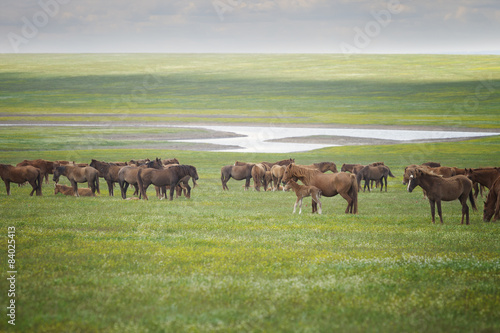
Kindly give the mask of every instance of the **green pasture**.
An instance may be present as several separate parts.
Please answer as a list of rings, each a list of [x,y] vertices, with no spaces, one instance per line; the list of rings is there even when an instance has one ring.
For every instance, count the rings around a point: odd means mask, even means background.
[[[345,56],[341,55],[255,55],[233,54],[178,55],[152,54],[102,54],[62,55],[54,54],[14,55],[0,54],[0,121],[58,121],[203,122],[302,123],[412,125],[491,128],[500,128],[498,109],[500,102],[500,56],[396,55]]]
[[[50,122],[60,121],[111,124],[103,127],[0,127],[0,163],[15,164],[25,159],[124,161],[139,158],[176,158],[197,168],[200,178],[191,199],[157,200],[151,187],[148,202],[109,197],[105,181],[100,179],[101,195],[94,198],[54,196],[52,180],[43,186],[43,197],[29,197],[30,187],[12,187],[12,196],[6,196],[4,184],[0,184],[0,218],[2,245],[0,291],[3,310],[0,331],[14,332],[500,332],[500,224],[482,222],[483,196],[478,199],[479,211],[471,213],[471,226],[460,225],[461,208],[458,202],[443,203],[444,225],[431,223],[429,204],[418,188],[411,194],[401,182],[405,165],[433,161],[456,167],[500,166],[500,136],[458,142],[336,147],[295,154],[250,154],[188,150],[194,146],[169,142],[169,138],[197,133],[190,129],[129,127],[136,121],[144,123],[252,123],[406,125],[499,129],[500,75],[499,56],[424,56],[257,55],[0,55],[0,124]],[[329,160],[338,164],[384,161],[397,177],[389,179],[388,192],[359,193],[359,215],[345,215],[346,202],[339,196],[323,199],[323,215],[311,215],[310,200],[304,200],[303,214],[292,215],[294,193],[243,191],[243,182],[229,180],[230,191],[221,191],[220,168],[237,160],[250,162],[275,161],[293,157],[300,165]],[[16,327],[7,323],[8,226],[16,228]]]

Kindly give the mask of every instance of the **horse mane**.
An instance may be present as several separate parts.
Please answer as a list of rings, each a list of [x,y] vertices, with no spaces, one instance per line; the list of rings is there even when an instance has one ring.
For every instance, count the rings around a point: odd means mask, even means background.
[[[444,178],[443,175],[438,174],[431,170],[425,168],[419,167],[418,167],[414,169],[421,171],[422,173],[427,175],[430,176]]]
[[[311,178],[320,173],[321,173],[321,171],[296,165],[297,164],[291,163],[293,164],[290,164],[291,169],[296,177],[301,178],[302,178],[306,181],[303,183],[309,183],[311,179]]]

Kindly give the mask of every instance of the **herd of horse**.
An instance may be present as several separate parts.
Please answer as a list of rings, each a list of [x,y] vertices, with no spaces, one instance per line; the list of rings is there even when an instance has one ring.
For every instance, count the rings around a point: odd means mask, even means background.
[[[146,192],[150,185],[154,185],[157,197],[173,199],[173,193],[177,190],[177,197],[183,194],[189,199],[191,190],[189,179],[195,187],[199,178],[196,168],[190,165],[181,165],[177,159],[168,159],[164,160],[156,159],[131,160],[127,162],[106,162],[93,160],[88,164],[79,164],[67,161],[25,160],[15,166],[0,163],[0,176],[5,183],[7,195],[11,194],[10,183],[24,184],[29,183],[32,187],[31,195],[41,196],[43,179],[47,184],[51,173],[55,184],[55,194],[60,193],[77,196],[95,196],[96,192],[100,194],[99,178],[104,178],[108,186],[109,195],[113,197],[115,183],[119,184],[122,198],[127,199],[127,189],[131,184],[135,189],[134,194],[145,200],[149,199]],[[380,184],[380,191],[387,190],[387,177],[395,177],[389,167],[382,162],[373,163],[368,165],[352,164],[343,164],[339,173],[334,162],[323,162],[306,165],[298,165],[293,158],[272,163],[268,162],[250,163],[237,161],[232,165],[222,166],[221,171],[222,190],[229,190],[227,184],[230,179],[245,180],[244,190],[248,190],[253,178],[255,191],[271,189],[276,190],[293,190],[297,197],[293,211],[294,213],[298,204],[300,213],[304,197],[312,196],[312,212],[321,214],[322,210],[320,198],[339,195],[348,203],[344,213],[358,214],[358,192],[372,189]],[[468,169],[442,166],[438,163],[430,162],[419,165],[410,165],[405,168],[403,180],[408,192],[412,192],[417,186],[421,187],[430,204],[432,220],[435,224],[435,211],[436,205],[441,224],[443,223],[441,202],[459,200],[462,206],[462,223],[470,224],[468,200],[473,210],[477,210],[476,199],[483,187],[488,188],[489,192],[484,205],[483,221],[500,220],[500,168],[496,167]],[[70,181],[71,187],[58,184],[61,175]],[[88,189],[78,189],[78,183],[88,183]],[[364,187],[360,185],[364,179]],[[303,185],[298,184],[299,180]]]

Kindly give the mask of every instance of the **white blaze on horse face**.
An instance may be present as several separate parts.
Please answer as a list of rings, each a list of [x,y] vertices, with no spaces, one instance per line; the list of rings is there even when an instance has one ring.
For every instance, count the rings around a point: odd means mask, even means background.
[[[408,182],[407,191],[410,192],[410,187],[411,183],[414,178],[414,176],[412,175],[410,175],[410,178]]]

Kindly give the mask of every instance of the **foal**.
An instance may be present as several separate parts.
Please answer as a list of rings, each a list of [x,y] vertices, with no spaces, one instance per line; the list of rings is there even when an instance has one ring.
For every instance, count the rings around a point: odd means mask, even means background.
[[[309,186],[301,185],[297,184],[294,180],[290,179],[285,188],[285,192],[291,188],[292,188],[296,195],[297,199],[294,205],[293,214],[296,210],[297,204],[299,204],[299,214],[301,214],[302,201],[304,197],[311,196],[313,201],[319,205],[318,213],[321,214],[322,212],[322,205],[319,199],[321,196],[321,190],[314,186]]]

